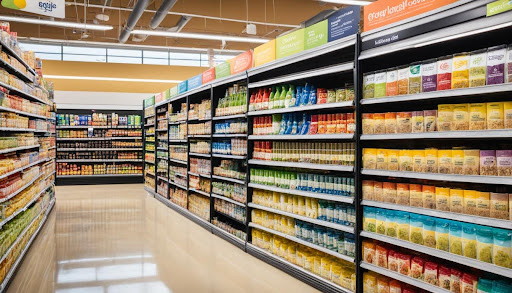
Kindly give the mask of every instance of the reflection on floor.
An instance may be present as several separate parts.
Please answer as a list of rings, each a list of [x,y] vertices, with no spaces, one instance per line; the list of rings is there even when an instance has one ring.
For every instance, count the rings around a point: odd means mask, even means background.
[[[153,293],[192,292],[317,292],[313,288],[262,262],[196,225],[146,194],[141,184],[127,185],[75,186],[56,187],[57,203],[47,222],[33,244],[7,292],[115,293],[149,292]]]

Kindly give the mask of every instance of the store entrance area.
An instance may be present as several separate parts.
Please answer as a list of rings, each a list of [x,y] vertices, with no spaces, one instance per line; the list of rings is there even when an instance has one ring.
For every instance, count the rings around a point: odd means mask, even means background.
[[[148,195],[140,184],[76,186],[57,186],[58,199],[47,223],[36,238],[7,291],[11,293],[21,292],[98,293],[112,293],[149,292],[153,293],[180,292],[315,292],[317,291],[285,273],[253,257],[197,225]]]

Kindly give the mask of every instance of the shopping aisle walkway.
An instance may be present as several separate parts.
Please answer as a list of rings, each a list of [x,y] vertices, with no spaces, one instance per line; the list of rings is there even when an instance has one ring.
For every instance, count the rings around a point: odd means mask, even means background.
[[[9,288],[8,293],[20,292],[99,293],[121,293],[144,292],[158,293],[203,292],[316,292],[313,288],[262,262],[196,225],[148,195],[143,190],[143,185],[70,186],[56,187],[57,203],[48,221],[36,239]]]

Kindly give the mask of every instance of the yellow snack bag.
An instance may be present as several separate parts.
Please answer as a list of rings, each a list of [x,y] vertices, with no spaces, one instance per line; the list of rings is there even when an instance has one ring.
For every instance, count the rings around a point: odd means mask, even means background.
[[[453,165],[452,172],[454,174],[464,174],[464,150],[460,149],[453,149],[452,152],[452,161]]]
[[[436,208],[437,210],[446,211],[450,211],[450,205],[449,207],[450,199],[450,188],[445,188],[437,187],[435,188],[436,192]]]
[[[511,129],[512,127],[512,102],[504,102],[504,128],[507,129]]]
[[[423,150],[414,150],[412,151],[413,167],[413,171],[416,172],[425,172],[426,167],[425,158],[425,151]]]
[[[439,173],[446,174],[451,174],[453,170],[452,154],[452,150],[438,150],[438,165]]]
[[[467,214],[472,215],[476,215],[476,207],[477,195],[477,191],[473,190],[464,190],[464,213]]]
[[[387,152],[387,158],[388,166],[388,170],[393,171],[398,171],[399,169],[399,150],[391,149],[390,148]]]
[[[387,170],[387,149],[377,149],[377,153],[376,158],[377,159],[376,164],[376,169],[385,170]]]
[[[412,155],[410,150],[400,150],[399,153],[399,159],[400,171],[413,171],[412,159]]]
[[[431,148],[433,149],[426,149],[425,152],[425,161],[426,163],[425,172],[430,173],[438,173],[438,151],[439,150]]]
[[[494,102],[492,103],[487,103],[487,129],[503,129],[504,127],[504,103],[502,102]]]
[[[363,168],[368,169],[376,169],[377,155],[377,149],[369,148],[367,148],[363,150]]]
[[[463,213],[464,211],[464,190],[460,189],[450,189],[450,212],[459,213]]]
[[[454,116],[454,105],[450,104],[440,104],[442,105],[438,105],[438,131],[451,131],[452,129],[452,123]]]
[[[456,104],[454,105],[453,106],[453,120],[451,130],[453,131],[457,131],[468,130],[469,128],[469,104]]]
[[[487,110],[486,103],[471,103],[473,104],[469,104],[469,130],[483,130],[487,129]]]

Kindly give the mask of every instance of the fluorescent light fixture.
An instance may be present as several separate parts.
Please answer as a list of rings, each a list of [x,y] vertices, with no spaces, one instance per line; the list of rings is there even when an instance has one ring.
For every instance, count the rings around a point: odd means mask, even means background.
[[[49,75],[44,75],[45,80],[46,79],[56,79],[79,80],[87,80],[104,81],[108,81],[131,82],[135,82],[158,83],[179,83],[183,81],[181,80],[172,80],[150,79],[141,79],[125,78],[105,77],[101,77],[79,76],[71,76]]]
[[[511,26],[512,26],[512,22],[507,22],[501,24],[492,26],[485,28],[475,30],[446,37],[440,38],[415,45],[413,46],[416,48],[427,46],[429,45],[460,38],[464,37],[478,34]]]
[[[320,0],[318,1],[331,3],[338,4],[354,5],[363,6],[368,5],[372,3],[371,1],[366,1],[348,0]]]
[[[40,19],[21,17],[8,16],[0,15],[0,20],[14,22],[26,23],[60,27],[80,29],[95,30],[101,31],[112,30],[114,27],[107,25],[100,25],[83,23],[69,22],[59,21],[55,21]]]
[[[257,38],[232,36],[222,35],[206,34],[194,33],[172,32],[167,31],[149,30],[134,30],[130,33],[134,34],[149,35],[155,36],[174,37],[179,38],[200,39],[209,40],[230,41],[235,42],[256,43],[265,43],[269,41],[268,39]]]

